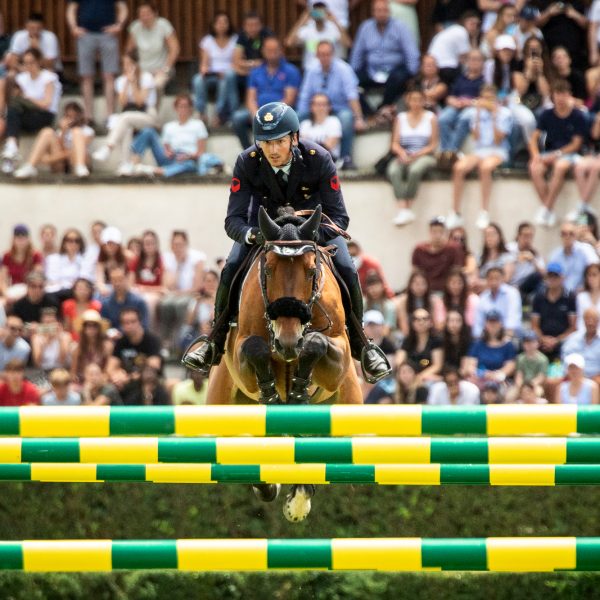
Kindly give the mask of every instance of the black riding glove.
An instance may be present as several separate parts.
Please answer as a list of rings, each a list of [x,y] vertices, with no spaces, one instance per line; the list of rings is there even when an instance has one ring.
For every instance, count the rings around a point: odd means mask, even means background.
[[[262,233],[258,227],[251,228],[251,232],[248,238],[250,244],[262,245],[265,242],[264,237]]]

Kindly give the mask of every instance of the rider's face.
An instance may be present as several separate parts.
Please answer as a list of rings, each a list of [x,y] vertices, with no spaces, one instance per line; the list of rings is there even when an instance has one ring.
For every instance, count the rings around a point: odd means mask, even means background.
[[[286,135],[281,138],[265,141],[260,141],[259,145],[264,155],[272,167],[282,167],[290,161],[292,154],[292,139],[290,135]]]

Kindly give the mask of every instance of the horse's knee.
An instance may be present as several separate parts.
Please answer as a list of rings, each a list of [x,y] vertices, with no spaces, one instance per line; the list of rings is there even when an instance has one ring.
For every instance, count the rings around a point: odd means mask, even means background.
[[[316,332],[311,332],[306,335],[302,350],[302,354],[308,357],[309,356],[316,359],[326,355],[328,348],[328,343],[327,339],[323,334]]]
[[[265,360],[270,358],[271,351],[267,342],[261,336],[250,336],[241,344],[241,352],[246,358],[256,360]]]

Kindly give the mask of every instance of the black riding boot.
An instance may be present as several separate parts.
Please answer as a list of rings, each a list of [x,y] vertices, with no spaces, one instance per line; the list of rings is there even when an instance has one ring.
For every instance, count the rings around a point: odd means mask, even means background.
[[[185,351],[182,362],[188,368],[202,373],[207,376],[212,366],[219,364],[221,357],[225,351],[225,344],[229,327],[229,313],[228,307],[230,287],[221,281],[218,288],[215,299],[213,328],[209,336],[201,335],[193,341],[190,347],[201,341],[205,342],[192,352]]]
[[[372,384],[390,375],[391,371],[391,367],[386,356],[380,348],[370,340],[368,340],[362,330],[363,308],[363,299],[358,277],[356,277],[353,285],[349,287],[350,297],[352,305],[352,313],[355,318],[347,317],[347,323],[350,345],[353,358],[360,362],[364,377],[367,382]]]

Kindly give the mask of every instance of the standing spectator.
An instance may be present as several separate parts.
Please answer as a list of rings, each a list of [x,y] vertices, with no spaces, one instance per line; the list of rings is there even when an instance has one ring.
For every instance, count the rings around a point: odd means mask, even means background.
[[[428,52],[435,59],[442,79],[450,86],[459,74],[461,65],[466,58],[470,50],[478,46],[477,41],[480,24],[480,19],[478,13],[474,11],[467,11],[461,17],[459,23],[452,24],[436,33],[429,45]]]
[[[58,302],[53,294],[45,293],[46,282],[45,275],[37,271],[32,271],[26,278],[26,284],[27,288],[26,295],[15,302],[10,313],[21,319],[25,324],[27,337],[34,332],[41,318],[41,311],[45,308],[58,308]]]
[[[348,241],[348,250],[355,265],[357,270],[361,287],[365,288],[367,278],[371,273],[375,272],[384,283],[385,290],[387,297],[391,298],[394,294],[386,279],[381,263],[375,258],[365,253],[357,240],[354,238]]]
[[[441,104],[448,92],[448,86],[443,79],[435,58],[430,55],[424,55],[422,58],[419,72],[410,82],[407,86],[409,90],[419,90],[425,95],[425,108],[437,114],[441,109]]]
[[[36,271],[43,272],[43,258],[40,252],[34,249],[28,227],[20,223],[14,227],[11,248],[3,255],[0,270],[0,294],[10,301],[16,300],[25,294],[25,282],[29,273]]]
[[[577,321],[577,328],[580,332],[585,329],[583,315],[588,308],[593,308],[600,312],[600,264],[596,263],[592,263],[585,268],[584,275],[584,289],[578,293],[576,299]]]
[[[455,368],[446,368],[443,374],[443,380],[432,385],[428,395],[427,404],[436,406],[459,405],[476,405],[480,404],[480,392],[478,387],[470,381],[461,380],[459,373]]]
[[[430,236],[428,241],[418,244],[415,248],[412,255],[412,266],[422,272],[426,278],[432,291],[437,292],[443,292],[447,277],[454,267],[462,267],[464,258],[462,249],[454,243],[449,241],[445,221],[442,217],[436,217],[429,222],[429,230]]]
[[[572,59],[568,50],[563,46],[557,46],[552,50],[551,57],[551,68],[554,80],[563,79],[567,81],[570,85],[576,108],[583,108],[588,96],[585,77],[582,71],[573,67]]]
[[[407,80],[419,70],[419,50],[409,29],[401,22],[391,18],[387,0],[372,0],[372,18],[362,23],[358,29],[352,50],[350,64],[358,76],[360,85],[365,92],[375,87],[384,86],[383,98],[377,110],[377,116],[387,122],[391,121],[395,114],[395,103],[404,91]],[[361,101],[364,115],[373,114],[373,110],[363,94]]]
[[[532,136],[529,145],[530,157],[529,170],[535,189],[542,204],[536,217],[536,223],[548,227],[553,227],[556,223],[556,216],[553,210],[557,198],[563,186],[567,173],[580,157],[579,152],[586,133],[585,119],[581,112],[573,107],[570,85],[564,81],[557,81],[552,87],[553,108],[545,110],[539,118],[537,127]],[[538,145],[543,135],[545,137],[543,153]],[[550,181],[546,182],[546,172],[553,169]]]
[[[586,360],[581,354],[572,353],[565,357],[565,365],[567,369],[568,380],[561,383],[558,389],[555,403],[561,404],[594,405],[600,403],[600,393],[598,384],[592,379],[585,377]]]
[[[57,112],[62,88],[56,73],[42,68],[42,55],[39,49],[33,48],[26,51],[23,56],[23,70],[15,78],[15,82],[18,88],[18,94],[14,95],[8,103],[8,107],[6,115],[6,140],[4,148],[2,169],[3,173],[13,173],[14,165],[19,156],[18,141],[22,132],[34,133],[45,127],[49,127],[53,122]],[[2,130],[2,120],[0,117],[0,134]]]
[[[172,394],[172,401],[173,405],[206,405],[208,385],[205,376],[200,372],[192,370],[188,370],[186,379],[180,381],[173,387]]]
[[[75,281],[82,275],[83,269],[83,255],[85,251],[85,243],[81,233],[76,229],[70,228],[64,233],[58,253],[48,256],[45,261],[46,291],[51,292],[59,292],[71,289]]]
[[[545,263],[543,259],[533,245],[535,230],[534,226],[528,222],[521,222],[518,226],[517,233],[515,241],[507,243],[507,250],[511,253],[514,263],[514,270],[509,282],[512,285],[519,288],[523,300],[527,299],[531,294],[537,292],[542,283],[543,279]]]
[[[113,226],[103,228],[100,238],[101,245],[95,269],[95,284],[98,295],[102,297],[108,296],[111,292],[110,281],[110,272],[113,267],[120,267],[127,271],[128,269],[128,259],[127,252],[123,245],[122,235],[119,229]]]
[[[77,43],[77,59],[86,120],[93,120],[94,79],[96,67],[96,57],[100,55],[102,74],[106,104],[107,114],[112,115],[115,109],[114,79],[119,70],[119,38],[128,17],[128,9],[126,3],[121,0],[71,0],[67,7],[67,23]]]
[[[563,362],[567,363],[567,357],[573,353],[579,354],[583,357],[585,364],[581,366],[586,376],[600,384],[600,334],[597,332],[600,324],[600,316],[598,312],[595,308],[589,308],[584,312],[583,316],[585,331],[576,331],[569,336],[565,341],[562,347],[561,352],[563,358]]]
[[[124,405],[142,406],[167,405],[171,404],[168,392],[164,386],[160,381],[158,370],[147,364],[141,370],[140,377],[132,380],[123,388],[122,395],[122,400]]]
[[[180,53],[180,44],[173,26],[167,19],[159,16],[154,2],[144,2],[138,6],[137,13],[138,19],[129,24],[126,51],[137,49],[139,56],[141,70],[152,74],[158,94],[161,94],[169,81],[175,75],[175,64]]]
[[[232,121],[234,130],[243,148],[248,148],[251,144],[249,133],[251,122],[260,106],[270,102],[283,102],[291,106],[295,104],[301,80],[300,73],[296,67],[284,59],[281,44],[276,36],[271,36],[263,38],[262,49],[263,63],[251,70],[248,80],[248,87],[246,94],[245,108],[237,110],[233,115]]]
[[[320,41],[329,41],[334,48],[336,57],[343,58],[346,49],[352,45],[351,39],[347,32],[339,23],[331,11],[329,11],[325,2],[315,2],[310,10],[306,9],[292,27],[285,40],[285,46],[289,48],[297,46],[303,46],[303,52],[302,67],[304,71],[313,66],[316,61],[316,50]]]
[[[548,358],[539,350],[539,341],[536,333],[530,330],[524,333],[522,340],[523,346],[523,352],[517,356],[515,379],[515,387],[519,390],[523,384],[530,384],[534,386],[537,396],[544,396],[543,387],[545,382],[549,364]]]
[[[430,293],[430,287],[429,282],[424,273],[419,270],[414,270],[410,275],[406,289],[397,299],[397,307],[399,328],[403,336],[408,336],[410,329],[411,317],[416,309],[425,309],[433,318],[433,322],[440,322],[439,314],[441,301],[438,297]]]
[[[576,328],[576,305],[574,295],[564,287],[563,269],[560,264],[550,262],[547,267],[545,279],[545,288],[536,294],[533,301],[531,318],[531,327],[538,337],[541,351],[552,361],[558,358],[561,353],[561,344]]]
[[[309,114],[311,100],[315,94],[326,94],[331,105],[332,112],[340,121],[342,130],[340,151],[342,159],[341,170],[353,168],[352,153],[355,131],[363,131],[366,127],[359,100],[358,85],[358,79],[350,66],[346,62],[334,57],[334,46],[329,41],[321,41],[316,48],[316,56],[317,60],[314,65],[305,71],[298,99],[298,112],[300,121],[307,118]]]
[[[63,368],[67,367],[69,359],[69,352],[71,341],[70,335],[64,331],[62,324],[58,319],[58,313],[56,309],[52,308],[47,308],[42,310],[40,323],[35,332],[31,337],[32,364],[37,368],[47,372],[57,368]]]
[[[41,397],[41,406],[78,406],[82,403],[80,394],[70,388],[71,381],[71,377],[68,371],[62,368],[55,368],[50,374],[48,379],[52,389]]]
[[[304,139],[317,143],[324,147],[331,154],[333,162],[337,161],[340,155],[340,143],[342,136],[342,126],[340,120],[335,116],[331,114],[331,105],[329,99],[326,94],[318,93],[311,98],[311,107],[310,116],[300,122],[299,136]]]
[[[101,308],[101,302],[94,298],[94,287],[91,281],[85,278],[78,278],[75,282],[72,289],[72,297],[65,300],[61,306],[61,310],[65,331],[69,333],[75,342],[79,341],[79,324],[84,314],[90,310],[99,312]]]
[[[475,286],[480,290],[484,288],[486,284],[485,278],[490,269],[495,268],[500,268],[503,272],[507,281],[511,281],[514,271],[514,258],[508,250],[502,230],[499,225],[495,223],[491,223],[485,228],[484,232],[483,249],[480,257],[479,266],[479,280]]]
[[[383,314],[378,310],[371,309],[365,311],[363,319],[365,335],[383,350],[382,351],[392,360],[396,350],[396,346],[392,340],[387,336],[385,319]]]
[[[106,331],[107,324],[96,310],[88,309],[78,320],[78,343],[73,349],[71,355],[71,376],[73,381],[79,384],[83,384],[87,367],[91,364],[98,365],[102,371],[106,369],[110,357],[113,351],[113,343],[107,338]]]
[[[122,57],[123,73],[115,82],[115,89],[118,95],[118,102],[121,109],[120,113],[112,116],[108,123],[109,133],[105,144],[93,153],[94,160],[101,162],[107,161],[116,146],[120,144],[120,157],[121,163],[116,173],[120,175],[130,175],[133,170],[130,160],[130,148],[134,131],[153,126],[156,120],[157,94],[153,76],[149,72],[141,71],[137,50],[131,50]]]
[[[458,312],[469,327],[474,325],[477,308],[479,301],[479,296],[471,291],[469,287],[467,277],[459,267],[454,267],[449,273],[446,279],[440,310],[439,320],[436,321],[436,328],[441,330],[446,322],[450,311]]]
[[[18,359],[12,359],[5,367],[4,374],[5,378],[4,382],[0,383],[0,406],[16,406],[39,405],[40,401],[40,395],[39,391],[35,385],[24,378],[24,363]]]
[[[121,405],[122,402],[118,391],[115,386],[108,382],[105,374],[98,364],[94,363],[89,363],[84,372],[84,377],[83,384],[81,388],[82,404],[90,406]]]
[[[565,280],[564,284],[567,290],[572,292],[576,292],[584,285],[584,273],[587,266],[599,262],[598,256],[592,247],[576,240],[576,227],[574,223],[566,222],[561,225],[560,233],[561,241],[561,246],[557,248],[550,254],[549,261],[553,263],[557,263],[561,268],[565,276]]]
[[[448,311],[443,331],[443,339],[444,365],[458,370],[462,367],[464,360],[470,348],[472,341],[471,328],[466,324],[462,313],[456,310]]]
[[[458,159],[453,166],[453,211],[448,217],[447,221],[450,228],[462,224],[460,208],[466,176],[476,168],[479,172],[481,188],[481,209],[476,221],[477,228],[484,229],[490,225],[489,210],[493,173],[500,165],[508,160],[510,148],[508,140],[508,136],[512,127],[512,119],[510,110],[497,102],[496,87],[489,85],[484,85],[481,91],[480,97],[477,101],[474,112],[471,112],[470,127],[474,142],[473,152]]]
[[[439,138],[439,132],[437,118],[434,113],[425,109],[425,95],[420,90],[414,90],[407,92],[405,99],[407,110],[398,114],[394,121],[391,137],[390,149],[394,157],[390,162],[387,168],[387,175],[392,184],[399,211],[392,222],[399,227],[405,225],[415,220],[416,216],[412,209],[412,204],[416,196],[420,182],[426,173],[436,165],[436,160],[433,155],[438,146]]]
[[[84,255],[84,269],[85,277],[91,280],[95,280],[96,266],[102,242],[101,239],[101,235],[107,224],[101,220],[96,220],[91,224],[90,231],[90,242],[86,245],[86,249]]]
[[[480,299],[477,310],[473,333],[476,338],[482,335],[488,315],[493,312],[498,314],[504,328],[505,336],[515,336],[519,334],[522,322],[522,311],[521,298],[518,290],[505,282],[505,275],[502,267],[491,267],[487,272],[486,277],[487,289],[480,294]]]
[[[8,363],[12,360],[18,360],[26,364],[29,359],[31,350],[30,346],[23,337],[24,331],[24,322],[17,316],[11,315],[6,318],[6,327],[0,330],[0,371],[4,371]]]
[[[136,312],[139,320],[145,330],[148,326],[148,309],[146,304],[142,298],[130,291],[129,282],[125,268],[121,266],[113,266],[109,273],[109,278],[112,289],[112,293],[102,301],[101,315],[110,322],[112,328],[119,328],[122,321],[121,316],[125,309]]]
[[[195,99],[195,108],[200,114],[200,118],[206,121],[206,114],[207,96],[209,91],[216,91],[216,97],[215,116],[211,124],[215,127],[224,124],[231,115],[237,110],[239,102],[237,90],[228,84],[227,73],[232,72],[233,62],[233,57],[237,42],[237,35],[228,13],[218,10],[214,15],[209,28],[209,33],[201,39],[199,46],[199,72],[194,76],[192,83]]]

